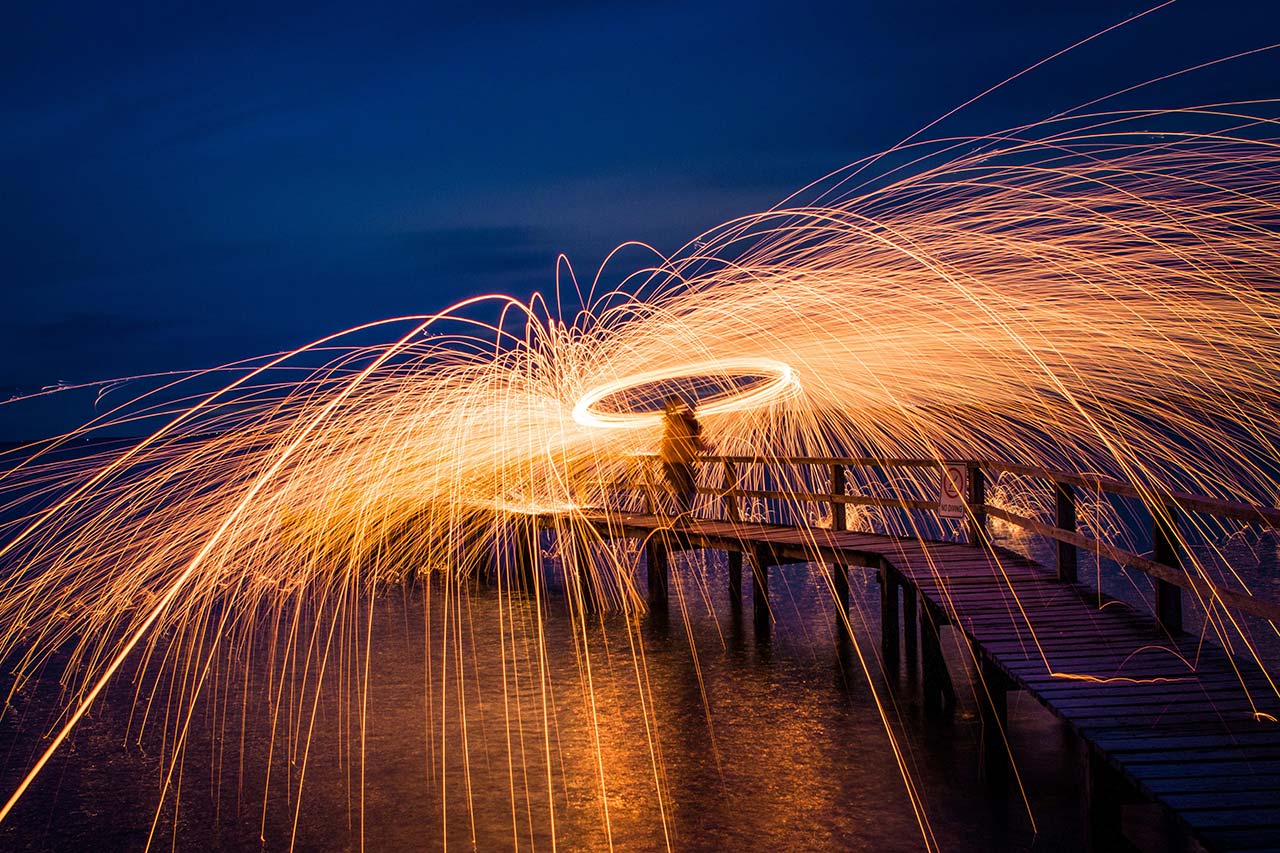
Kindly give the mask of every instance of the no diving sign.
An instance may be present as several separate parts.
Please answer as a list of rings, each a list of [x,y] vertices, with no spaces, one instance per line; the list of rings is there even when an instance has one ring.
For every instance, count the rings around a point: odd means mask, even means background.
[[[939,516],[943,518],[963,518],[967,517],[966,497],[968,489],[968,475],[967,466],[959,463],[948,463],[943,465],[938,510]]]

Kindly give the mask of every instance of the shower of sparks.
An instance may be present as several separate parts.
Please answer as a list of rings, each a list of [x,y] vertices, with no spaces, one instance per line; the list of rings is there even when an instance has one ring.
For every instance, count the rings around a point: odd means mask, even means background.
[[[174,797],[193,711],[218,678],[217,660],[262,657],[305,674],[278,690],[271,730],[301,732],[289,783],[299,805],[309,754],[306,746],[326,679],[338,679],[355,702],[360,755],[368,686],[368,599],[412,573],[430,573],[448,584],[476,569],[532,513],[557,513],[557,524],[582,532],[581,512],[618,503],[610,484],[633,474],[637,457],[656,448],[658,426],[643,386],[697,382],[706,435],[725,454],[998,460],[1117,477],[1153,496],[1171,489],[1272,506],[1280,499],[1280,134],[1258,103],[1162,113],[1112,113],[1059,120],[991,137],[913,144],[831,176],[793,204],[728,222],[602,292],[575,293],[577,308],[560,313],[561,299],[484,297],[442,311],[349,330],[300,350],[191,377],[179,377],[68,435],[14,453],[0,478],[8,519],[0,529],[0,653],[12,674],[9,700],[55,663],[65,705],[44,753],[0,812],[3,820],[111,680],[127,666],[139,694],[162,697],[136,713],[131,726],[164,728],[163,798]],[[595,543],[587,566],[615,610],[640,613],[632,545]],[[538,671],[556,649],[541,647],[532,657],[483,662],[535,687],[505,713],[549,714]],[[142,441],[69,454],[65,446],[107,430],[147,432]],[[1211,627],[1230,648],[1254,648],[1232,615],[1218,607]],[[874,483],[887,496],[917,497],[935,471]],[[900,514],[862,508],[856,521],[905,534]],[[509,743],[513,824],[528,786]],[[655,793],[663,801],[659,735],[649,724]],[[452,744],[436,761],[465,762],[466,744]],[[579,631],[577,650],[589,684],[588,633]],[[286,653],[261,648],[264,624]],[[610,821],[600,758],[601,822]],[[498,573],[503,596],[515,571]],[[553,752],[551,741],[518,746]]]

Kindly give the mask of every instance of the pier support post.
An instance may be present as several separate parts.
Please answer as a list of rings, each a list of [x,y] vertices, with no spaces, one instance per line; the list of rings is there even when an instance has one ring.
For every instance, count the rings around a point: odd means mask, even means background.
[[[1133,846],[1129,844],[1122,831],[1122,806],[1134,801],[1133,791],[1117,771],[1108,764],[1106,758],[1092,745],[1083,743],[1083,803],[1086,838],[1086,850],[1092,853],[1110,853],[1117,850],[1133,850]]]
[[[1178,569],[1181,563],[1178,540],[1176,508],[1170,505],[1152,508],[1153,524],[1153,561]],[[1182,633],[1183,628],[1182,600],[1180,588],[1166,581],[1156,578],[1155,583],[1155,615],[1160,626],[1170,634]]]
[[[922,598],[921,641],[922,685],[924,710],[930,714],[951,713],[956,705],[954,688],[948,673],[940,639],[940,630],[947,622],[945,615],[937,608],[928,603],[928,599]]]
[[[733,461],[726,459],[723,463],[723,496],[725,517],[730,522],[736,524],[741,520],[739,499],[736,492],[737,486],[737,478],[736,467]],[[726,552],[728,564],[728,592],[732,610],[735,614],[740,612],[742,605],[742,575],[743,555],[741,551],[731,550]]]
[[[1070,484],[1055,482],[1054,486],[1056,510],[1055,517],[1055,526],[1062,530],[1074,533],[1077,529],[1075,491]],[[1078,579],[1078,566],[1077,549],[1074,544],[1057,541],[1057,579],[1064,582],[1075,583]]]
[[[669,570],[669,545],[662,535],[655,534],[648,539],[646,547],[648,599],[651,610],[665,612],[668,606]]]
[[[456,555],[457,564],[464,573],[472,578],[481,586],[491,586],[491,570],[493,566],[492,539],[490,535],[492,524],[492,516],[480,513],[467,516],[459,533]]]
[[[844,502],[840,499],[844,497],[846,489],[846,470],[843,464],[836,463],[830,465],[831,494],[830,499],[831,528],[833,532],[844,532],[847,528],[847,508]],[[834,563],[831,567],[834,594],[838,608],[837,621],[842,632],[849,633],[850,623],[848,618],[849,600],[849,587],[848,566]]]
[[[502,545],[501,522],[499,516],[491,515],[487,519],[488,523],[481,533],[482,539],[481,546],[482,554],[479,572],[485,586],[496,587],[499,583],[498,576],[501,570],[502,556]]]
[[[589,556],[590,552],[588,542],[583,531],[576,529],[576,525],[570,525],[567,535],[569,536],[569,552],[567,556],[576,594],[581,597],[583,612],[594,613],[598,611],[601,596],[590,568]]]
[[[848,567],[842,564],[833,564],[830,568],[832,575],[833,592],[837,609],[836,619],[840,631],[849,633],[850,621],[847,616],[849,608],[849,580]]]
[[[517,515],[513,518],[512,529],[513,559],[521,587],[528,594],[534,594],[538,586],[540,575],[540,550],[538,540],[538,529],[534,517],[525,515]]]
[[[897,677],[899,666],[899,621],[898,617],[899,597],[898,592],[901,585],[897,572],[887,561],[881,561],[878,573],[881,589],[881,644],[883,663],[886,676],[893,678]]]
[[[1012,685],[1007,677],[987,654],[976,648],[975,655],[979,661],[979,671],[981,683],[977,686],[982,728],[983,762],[988,781],[997,786],[1003,786],[1008,780],[1009,758],[1007,739],[1008,716],[1007,693]]]
[[[771,633],[772,622],[768,594],[768,571],[769,565],[765,554],[759,548],[752,548],[749,552],[753,583],[753,618],[755,633],[758,640],[767,640]]]
[[[903,618],[903,634],[906,669],[909,677],[914,677],[918,667],[918,641],[919,635],[918,620],[917,591],[913,584],[902,581],[901,586]]]
[[[726,552],[728,563],[728,591],[731,607],[735,612],[740,611],[742,607],[742,577],[743,555],[741,551],[730,550]]]

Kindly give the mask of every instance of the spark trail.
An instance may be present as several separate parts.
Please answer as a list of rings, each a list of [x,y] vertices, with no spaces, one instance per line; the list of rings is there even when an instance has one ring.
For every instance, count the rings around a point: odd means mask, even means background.
[[[801,201],[723,224],[673,255],[622,275],[607,264],[577,308],[562,317],[541,298],[484,297],[433,315],[386,321],[387,345],[366,345],[369,326],[261,362],[174,380],[68,435],[14,453],[0,481],[9,519],[0,530],[0,654],[12,672],[10,698],[52,663],[66,684],[61,732],[0,813],[1,819],[128,657],[141,692],[168,689],[177,700],[137,723],[172,730],[162,762],[179,775],[189,712],[207,689],[199,650],[210,636],[248,656],[264,617],[274,623],[313,709],[325,677],[346,679],[363,719],[367,657],[357,601],[417,573],[454,581],[472,571],[521,514],[555,512],[567,527],[583,508],[609,504],[608,486],[657,443],[652,402],[675,383],[695,390],[707,432],[722,453],[986,459],[1119,477],[1152,494],[1171,489],[1273,506],[1280,500],[1280,144],[1268,103],[1163,112],[1117,112],[1062,118],[995,136],[911,144],[830,177]],[[639,612],[630,553],[601,548],[589,564],[617,609]],[[71,442],[124,426],[150,431],[128,447],[67,455]],[[305,611],[333,620],[308,635],[295,614]],[[513,671],[527,664],[514,652],[490,665]],[[531,661],[537,675],[553,650],[538,646]],[[513,816],[521,782],[511,759]],[[506,711],[546,715],[545,689],[540,707]],[[278,727],[308,728],[299,716]],[[632,661],[643,685],[643,654]]]

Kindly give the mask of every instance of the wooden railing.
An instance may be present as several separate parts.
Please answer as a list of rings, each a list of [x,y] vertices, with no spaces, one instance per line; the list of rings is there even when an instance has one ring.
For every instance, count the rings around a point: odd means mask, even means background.
[[[1280,623],[1280,604],[1262,600],[1240,591],[1226,588],[1182,569],[1187,542],[1179,529],[1179,515],[1194,513],[1280,530],[1280,509],[1253,505],[1180,492],[1147,490],[1110,478],[993,461],[942,462],[937,460],[902,458],[730,456],[707,456],[699,459],[703,470],[719,468],[721,487],[700,486],[696,493],[720,499],[726,520],[741,521],[743,499],[780,500],[791,504],[816,503],[828,505],[834,530],[846,529],[846,506],[870,506],[937,513],[938,501],[925,498],[845,494],[850,469],[936,469],[940,488],[943,465],[963,464],[968,472],[966,535],[971,545],[989,545],[988,518],[995,518],[1057,542],[1056,569],[1060,581],[1077,582],[1078,551],[1082,549],[1152,577],[1155,587],[1155,617],[1171,633],[1183,629],[1181,590],[1191,590],[1207,602],[1218,601],[1229,608]],[[1152,516],[1152,553],[1146,557],[1084,534],[1077,528],[1077,489],[1139,500]],[[1053,525],[986,503],[986,475],[1003,473],[1040,480],[1051,487],[1055,504]],[[742,489],[741,465],[763,465],[775,468],[826,468],[827,491]],[[612,486],[642,491],[648,513],[661,512],[663,491],[654,456],[641,456],[639,475]]]

